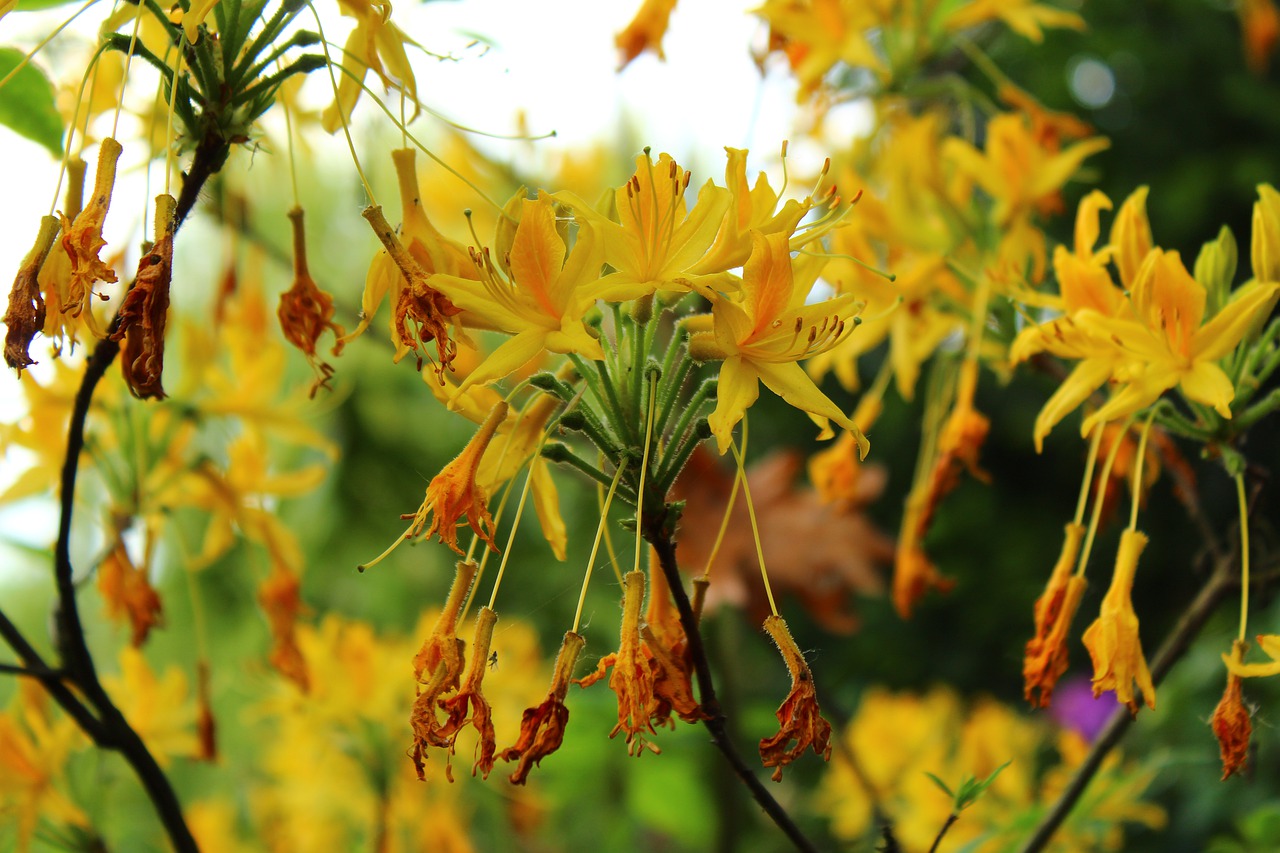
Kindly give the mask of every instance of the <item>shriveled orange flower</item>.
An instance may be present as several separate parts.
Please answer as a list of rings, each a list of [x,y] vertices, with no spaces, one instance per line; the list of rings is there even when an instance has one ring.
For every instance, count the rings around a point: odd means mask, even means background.
[[[469,668],[461,688],[455,695],[439,700],[438,704],[447,716],[439,731],[440,737],[448,739],[450,754],[455,752],[457,735],[469,722],[478,732],[477,755],[473,770],[473,777],[478,770],[486,780],[494,765],[496,756],[495,732],[490,705],[482,692],[483,676],[488,669],[493,630],[497,620],[496,612],[487,606],[482,608],[477,616]],[[446,774],[452,782],[451,768],[447,768]]]
[[[268,659],[279,673],[292,681],[305,693],[309,690],[310,683],[306,660],[297,644],[296,631],[297,618],[306,610],[300,596],[300,577],[279,562],[274,564],[271,575],[259,586],[259,602],[267,617],[274,645]]]
[[[312,397],[320,387],[325,387],[333,372],[332,366],[316,358],[316,345],[323,331],[330,330],[338,341],[333,348],[334,356],[341,352],[344,329],[332,321],[334,309],[332,296],[318,287],[308,270],[304,221],[304,212],[301,207],[295,207],[287,213],[293,230],[294,278],[291,288],[282,293],[277,311],[277,316],[286,339],[307,356],[309,362],[320,376],[312,390]]]
[[[8,307],[3,319],[6,329],[4,352],[5,361],[10,367],[19,371],[35,362],[29,355],[30,346],[35,334],[44,328],[46,315],[46,306],[36,277],[49,254],[59,229],[59,221],[51,216],[44,216],[35,243],[24,259],[15,278],[10,294]]]
[[[1265,75],[1269,66],[1271,57],[1280,38],[1280,11],[1273,0],[1242,0],[1238,7],[1243,32],[1244,52],[1247,65],[1254,74],[1260,76]]]
[[[377,564],[403,542],[418,536],[429,538],[434,535],[459,555],[463,553],[457,543],[457,526],[464,515],[474,533],[496,551],[493,539],[495,525],[488,508],[488,496],[476,479],[482,457],[500,424],[505,420],[509,407],[505,401],[499,401],[476,433],[456,458],[443,468],[428,484],[424,500],[416,513],[403,515],[403,519],[412,519],[410,526],[386,551],[373,560],[358,567],[360,571]],[[429,516],[432,520],[430,527],[423,532]]]
[[[1087,584],[1083,577],[1075,574],[1074,570],[1084,533],[1084,526],[1074,522],[1066,525],[1065,536],[1061,551],[1045,589],[1034,605],[1035,635],[1026,643],[1023,667],[1025,697],[1033,707],[1045,708],[1049,706],[1054,687],[1068,667],[1067,634]]]
[[[776,768],[771,777],[776,782],[781,780],[784,767],[792,762],[810,747],[825,760],[829,760],[832,749],[830,743],[831,725],[821,716],[811,673],[782,616],[772,615],[765,619],[764,626],[777,645],[791,674],[792,684],[790,692],[776,712],[781,728],[777,734],[760,741],[759,748],[763,766]]]
[[[576,682],[585,688],[603,678],[610,666],[614,668],[608,684],[618,697],[618,722],[610,733],[611,738],[625,730],[629,755],[637,756],[647,749],[659,754],[660,749],[645,737],[656,733],[649,718],[654,700],[654,672],[641,644],[639,624],[645,589],[645,572],[633,571],[626,575],[624,582],[623,614],[619,650],[601,658],[596,671]]]
[[[101,563],[97,569],[98,588],[105,602],[108,616],[113,619],[128,618],[132,629],[131,642],[134,647],[141,647],[153,627],[163,624],[162,603],[158,593],[149,581],[145,563],[140,567],[134,565],[121,538],[117,536],[113,549]]]
[[[676,0],[643,0],[635,16],[625,29],[615,35],[615,44],[619,50],[621,59],[619,70],[624,68],[644,51],[650,51],[656,54],[660,60],[665,60],[661,42],[667,30],[670,15],[676,5]]]
[[[115,341],[125,340],[121,349],[121,367],[126,382],[132,393],[139,398],[161,399],[165,397],[162,381],[165,335],[173,261],[176,200],[167,193],[156,197],[155,240],[150,250],[140,259],[137,275],[119,310],[119,326],[110,338]]]
[[[63,214],[61,243],[70,260],[71,272],[67,295],[63,302],[63,311],[73,316],[79,316],[92,294],[95,281],[116,282],[117,276],[113,269],[99,259],[99,252],[106,242],[101,233],[112,196],[118,160],[122,152],[120,144],[114,138],[106,138],[100,144],[92,196],[73,221]]]
[[[1098,696],[1107,690],[1115,690],[1118,701],[1127,705],[1131,713],[1136,715],[1140,703],[1133,692],[1135,684],[1141,690],[1146,706],[1155,709],[1155,689],[1139,638],[1139,621],[1133,609],[1130,596],[1138,559],[1148,540],[1146,536],[1137,530],[1127,529],[1122,534],[1111,585],[1102,602],[1100,615],[1084,633],[1083,641],[1090,653],[1094,670],[1093,685],[1094,695]]]
[[[474,562],[458,562],[446,603],[431,633],[413,659],[416,697],[411,710],[410,723],[413,734],[413,745],[410,753],[419,779],[424,779],[424,764],[428,747],[450,748],[456,731],[443,733],[436,707],[441,697],[458,689],[464,666],[464,642],[456,636],[457,625],[469,591],[479,568]]]
[[[1251,720],[1249,711],[1243,703],[1241,677],[1233,672],[1229,672],[1225,691],[1212,716],[1211,725],[1219,744],[1223,768],[1222,781],[1226,779],[1243,768],[1247,762],[1251,732]],[[1238,665],[1242,663],[1247,644],[1244,640],[1237,639],[1233,644],[1230,660]]]
[[[432,341],[436,343],[436,371],[442,378],[456,355],[457,345],[449,334],[449,321],[461,312],[445,294],[426,283],[430,274],[411,253],[406,250],[383,215],[380,206],[370,206],[361,213],[371,225],[406,283],[398,290],[393,308],[393,322],[398,350],[397,361],[402,351],[416,350]]]
[[[932,512],[926,513],[926,507],[917,499],[909,498],[906,505],[895,558],[892,595],[895,608],[902,618],[909,619],[915,604],[930,588],[946,593],[954,586],[954,580],[940,573],[924,551],[923,540]]]
[[[651,723],[656,725],[675,724],[670,720],[673,713],[686,722],[693,723],[708,718],[693,693],[691,656],[686,635],[676,610],[664,575],[657,562],[656,553],[651,550],[650,565],[651,588],[648,611],[640,630],[646,650],[652,655],[650,664],[654,672],[653,699],[649,714]],[[694,579],[694,597],[693,606],[695,618],[699,616],[709,581],[705,578]]]
[[[518,761],[517,768],[510,777],[512,784],[524,785],[533,766],[558,749],[562,742],[569,717],[569,712],[564,702],[572,677],[573,670],[585,645],[585,638],[572,631],[566,633],[555,663],[552,680],[546,699],[536,707],[528,708],[523,713],[520,733],[515,744],[501,752],[503,761]]]

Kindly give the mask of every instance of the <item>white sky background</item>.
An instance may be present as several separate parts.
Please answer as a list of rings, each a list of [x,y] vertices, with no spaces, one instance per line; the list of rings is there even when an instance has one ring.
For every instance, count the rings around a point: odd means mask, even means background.
[[[698,184],[713,176],[722,181],[725,146],[752,149],[748,178],[761,168],[769,171],[774,187],[779,185],[778,150],[803,119],[794,102],[795,84],[781,68],[761,79],[749,51],[764,42],[765,26],[749,12],[756,3],[739,0],[682,0],[673,13],[664,45],[666,63],[646,52],[619,75],[614,35],[633,17],[640,0],[471,0],[424,3],[399,0],[392,19],[430,51],[458,56],[459,62],[441,62],[411,50],[421,101],[462,124],[495,133],[513,133],[521,109],[533,134],[556,130],[558,138],[535,143],[545,151],[584,149],[597,139],[613,139],[622,123],[638,129],[640,141],[692,168]],[[49,211],[60,165],[42,148],[0,127],[0,267],[7,285],[35,236],[41,216]],[[0,513],[0,540],[12,536],[38,547],[48,546],[54,519],[49,504],[26,502]],[[0,21],[0,43],[27,48],[78,7],[70,5],[43,13],[11,13]],[[120,133],[126,147],[115,195],[126,210],[138,211],[139,201],[161,191],[155,179],[148,191],[128,145],[124,123]],[[841,148],[866,118],[857,106],[834,110],[824,126]],[[138,215],[118,214],[114,200],[106,231],[109,247],[138,242]],[[796,141],[789,157],[792,174],[814,174],[826,153],[817,143]],[[0,421],[13,422],[20,404],[12,371],[0,370]],[[328,40],[342,44],[355,22],[338,16],[335,3],[319,0]],[[71,28],[89,46],[108,5],[102,1]],[[320,107],[332,98],[326,73],[316,73],[306,90]],[[326,159],[345,157],[345,143],[340,135],[315,143]],[[376,105],[362,99],[355,121],[386,122]],[[11,452],[0,465],[0,489],[9,482],[21,460]],[[508,143],[477,140],[501,161]],[[139,61],[132,69],[153,88],[155,74]],[[42,67],[56,79],[67,74],[46,59]],[[638,151],[616,151],[615,155],[628,164]],[[306,12],[298,19],[300,27],[315,28]],[[467,46],[474,36],[492,47]],[[414,130],[436,120],[420,117]]]

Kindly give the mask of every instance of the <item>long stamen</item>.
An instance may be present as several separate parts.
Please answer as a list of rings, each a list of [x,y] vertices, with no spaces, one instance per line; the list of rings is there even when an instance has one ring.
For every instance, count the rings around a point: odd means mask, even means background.
[[[1084,545],[1082,549],[1076,572],[1076,576],[1084,576],[1101,514],[1101,509],[1105,495],[1106,487],[1115,458],[1122,441],[1116,440],[1109,450],[1096,486],[1094,503]],[[1134,418],[1130,417],[1123,426],[1121,435],[1127,434]],[[1100,423],[1094,428],[1099,430],[1103,429],[1105,424]]]
[[[749,485],[745,476],[745,469],[743,456],[736,443],[730,443],[738,468],[738,478],[741,483],[748,510],[759,566],[764,587],[772,615],[776,618],[779,614],[769,580],[766,568],[757,519]],[[747,418],[744,414],[743,423],[744,443],[747,433]]]
[[[1241,609],[1238,636],[1238,643],[1244,643],[1246,639],[1250,581],[1249,526],[1248,509],[1244,481],[1242,473],[1237,473],[1234,478],[1236,487],[1238,507],[1240,516],[1241,556]]]
[[[604,530],[607,526],[609,509],[622,475],[626,468],[625,460],[616,471],[601,510],[601,516],[589,558],[573,622],[572,632],[577,633],[579,628],[589,583]]]

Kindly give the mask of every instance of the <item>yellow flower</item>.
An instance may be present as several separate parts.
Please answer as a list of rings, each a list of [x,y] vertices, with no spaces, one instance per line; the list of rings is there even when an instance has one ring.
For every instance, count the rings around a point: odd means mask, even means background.
[[[974,26],[992,19],[1000,19],[1019,35],[1038,43],[1043,41],[1043,28],[1066,28],[1081,30],[1085,29],[1085,22],[1078,14],[1030,0],[975,0],[975,2],[964,4],[946,18],[945,25],[948,29],[954,30]]]
[[[861,456],[865,457],[869,444],[855,423],[834,403],[820,391],[797,361],[838,344],[855,326],[851,319],[858,307],[850,294],[810,305],[805,300],[817,276],[822,259],[805,258],[799,283],[795,279],[786,233],[752,234],[753,250],[744,267],[741,303],[722,297],[715,300],[713,333],[696,336],[690,347],[724,359],[720,370],[716,408],[708,420],[722,454],[732,443],[732,431],[758,397],[760,381],[794,407],[807,411],[823,427],[828,419],[856,435]]]
[[[1059,190],[1078,170],[1086,158],[1109,147],[1108,140],[1098,137],[1078,142],[1060,151],[1050,151],[1033,135],[1031,123],[1021,114],[1005,113],[993,118],[988,125],[984,152],[980,152],[968,142],[957,137],[948,138],[943,147],[944,155],[954,162],[961,172],[970,176],[997,202],[992,216],[1000,226],[1007,226],[1015,220],[1036,210],[1042,213],[1054,211],[1060,205]]]
[[[1268,282],[1280,282],[1280,194],[1269,184],[1258,185],[1259,201],[1254,204],[1251,250],[1252,269],[1256,280]]]
[[[545,350],[560,353],[578,353],[592,360],[605,358],[600,345],[584,324],[584,316],[601,294],[596,288],[602,263],[601,245],[591,224],[582,223],[571,253],[558,229],[552,197],[542,193],[537,200],[522,199],[520,219],[503,265],[509,266],[510,279],[494,264],[488,249],[472,257],[480,280],[465,279],[454,275],[432,275],[429,283],[444,292],[452,303],[476,318],[486,327],[514,335],[486,358],[458,387],[459,394],[476,384],[486,384],[505,377]]]
[[[195,727],[196,709],[189,692],[186,676],[176,667],[169,667],[160,678],[152,670],[141,651],[126,646],[120,653],[121,673],[117,676],[103,676],[103,684],[131,726],[142,738],[161,765],[166,767],[170,758],[178,756],[197,756],[201,750]]]
[[[625,301],[650,294],[657,290],[689,291],[696,276],[695,269],[715,239],[730,200],[729,192],[709,181],[701,188],[692,211],[686,208],[685,194],[691,175],[664,152],[655,165],[647,152],[636,157],[636,171],[628,182],[614,192],[618,223],[600,215],[573,193],[556,193],[556,197],[571,207],[583,222],[594,227],[603,246],[603,261],[616,270],[600,280],[593,290],[597,297],[609,301]]]
[[[362,90],[361,85],[368,71],[373,70],[387,88],[400,88],[407,100],[414,108],[410,121],[417,116],[419,111],[416,93],[416,79],[405,51],[405,44],[413,43],[412,39],[390,20],[391,4],[385,0],[338,0],[341,14],[358,20],[356,28],[351,32],[343,49],[342,65],[335,102],[326,109],[322,116],[322,126],[330,133],[336,132],[349,118]]]
[[[783,233],[790,235],[813,206],[814,200],[810,195],[801,200],[790,199],[778,210],[779,195],[772,189],[764,172],[759,174],[753,187],[748,184],[746,176],[747,150],[726,147],[727,159],[725,179],[731,200],[711,249],[689,271],[696,275],[723,271],[743,265],[752,250],[751,232],[756,231],[762,234]]]
[[[885,71],[884,65],[867,38],[869,29],[879,23],[873,5],[859,0],[810,0],[804,3],[793,0],[767,0],[754,13],[769,23],[772,36],[781,42],[800,86],[798,100],[805,100],[817,90],[828,71],[838,63],[869,69],[880,74]]]
[[[88,818],[61,790],[63,773],[71,753],[84,739],[70,718],[53,719],[50,714],[50,702],[43,688],[32,679],[21,679],[16,711],[0,712],[0,815],[17,826],[17,850],[25,852],[41,818],[84,827],[88,826]]]
[[[1104,406],[1083,422],[1082,433],[1087,435],[1093,425],[1137,412],[1154,402],[1165,391],[1177,385],[1184,398],[1213,407],[1223,418],[1231,418],[1229,404],[1235,395],[1231,380],[1217,362],[1230,353],[1261,317],[1268,315],[1280,292],[1280,283],[1252,282],[1236,290],[1231,301],[1205,323],[1206,289],[1187,272],[1178,253],[1152,249],[1138,272],[1130,293],[1134,319],[1089,315],[1081,320],[1090,330],[1119,343],[1126,352],[1126,365],[1116,378],[1126,383]]]
[[[667,29],[670,15],[676,5],[676,0],[643,0],[633,19],[624,30],[615,35],[615,44],[621,53],[620,71],[645,50],[654,52],[660,60],[666,60],[662,48],[662,40]]]
[[[1131,713],[1136,714],[1139,703],[1134,694],[1134,684],[1139,688],[1148,707],[1155,709],[1155,689],[1139,639],[1139,621],[1133,609],[1130,596],[1138,559],[1148,540],[1141,532],[1129,529],[1123,532],[1111,584],[1102,602],[1100,615],[1085,632],[1082,639],[1090,654],[1094,668],[1093,685],[1094,696],[1098,696],[1107,690],[1115,690],[1118,701],[1127,705]]]

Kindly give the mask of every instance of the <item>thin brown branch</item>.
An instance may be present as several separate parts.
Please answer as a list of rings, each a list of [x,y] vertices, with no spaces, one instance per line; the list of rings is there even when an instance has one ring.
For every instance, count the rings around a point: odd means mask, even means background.
[[[708,716],[703,722],[717,747],[758,804],[798,850],[815,853],[817,849],[767,789],[738,751],[727,732],[725,715],[716,695],[709,664],[698,623],[683,585],[676,558],[676,548],[667,528],[667,510],[664,506],[661,512],[644,513],[643,536],[654,548],[668,585],[671,590],[687,640],[699,687],[699,698],[702,709]]]

